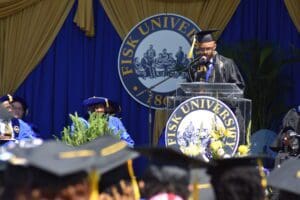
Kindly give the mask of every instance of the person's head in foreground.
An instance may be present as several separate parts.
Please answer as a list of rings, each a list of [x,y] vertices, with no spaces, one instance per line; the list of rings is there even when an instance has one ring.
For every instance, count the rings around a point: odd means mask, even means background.
[[[251,157],[242,157],[240,158],[233,158],[221,159],[216,161],[216,166],[209,168],[208,173],[211,174],[211,183],[214,189],[216,198],[218,200],[265,200],[265,193],[266,181],[265,176],[263,170],[262,162],[259,158]]]

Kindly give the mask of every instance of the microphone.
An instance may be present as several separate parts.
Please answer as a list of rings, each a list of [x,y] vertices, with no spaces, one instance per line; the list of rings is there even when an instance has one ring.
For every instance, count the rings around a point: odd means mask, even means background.
[[[201,65],[205,65],[207,62],[207,57],[205,56],[200,56],[198,57],[191,62],[190,65],[190,66]]]
[[[207,62],[207,57],[205,56],[201,56],[199,60],[199,64],[206,64]]]

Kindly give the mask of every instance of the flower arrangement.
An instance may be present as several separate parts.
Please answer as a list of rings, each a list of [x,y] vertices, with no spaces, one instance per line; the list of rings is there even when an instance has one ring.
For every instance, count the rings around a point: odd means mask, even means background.
[[[218,127],[217,123],[214,123],[214,127],[212,133],[211,132],[212,139],[210,145],[210,149],[212,153],[212,158],[216,159],[221,158],[226,158],[231,157],[231,156],[225,153],[224,146],[225,146],[224,142],[226,139],[230,134],[230,132],[222,127]],[[251,120],[247,128],[247,144],[238,146],[238,150],[234,156],[238,156],[239,157],[243,156],[247,156],[250,150],[251,142],[250,144],[251,124]]]
[[[108,123],[108,118],[109,116],[104,114],[100,114],[95,112],[89,114],[89,118],[88,123],[76,113],[73,115],[71,114],[69,115],[72,122],[71,126],[64,127],[64,128],[61,134],[61,140],[65,143],[72,146],[78,146],[85,143],[93,140],[98,137],[106,135],[111,135],[115,136],[112,129],[109,128]],[[119,137],[120,133],[119,134],[118,132],[117,137]]]

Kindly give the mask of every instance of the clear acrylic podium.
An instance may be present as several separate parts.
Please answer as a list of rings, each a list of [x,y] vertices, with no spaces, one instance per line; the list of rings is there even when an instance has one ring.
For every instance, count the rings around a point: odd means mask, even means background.
[[[243,91],[236,86],[236,84],[232,83],[217,83],[197,82],[191,82],[189,83],[180,83],[179,86],[176,91],[176,96],[197,96],[201,95],[210,96],[217,98],[220,97],[230,97],[234,98],[234,97],[238,98],[243,96]]]
[[[247,129],[250,125],[251,120],[252,104],[252,100],[243,98],[243,91],[237,87],[237,85],[233,83],[218,83],[196,82],[192,82],[190,83],[181,83],[176,91],[176,96],[171,96],[167,97],[167,109],[169,116],[173,111],[173,110],[183,102],[188,99],[192,97],[199,96],[210,96],[220,100],[224,102],[233,112],[236,116],[239,124],[240,132],[240,139],[239,144],[246,144],[246,137]]]

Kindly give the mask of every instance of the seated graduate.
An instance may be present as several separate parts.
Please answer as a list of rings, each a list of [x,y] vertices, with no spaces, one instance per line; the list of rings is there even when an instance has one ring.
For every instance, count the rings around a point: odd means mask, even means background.
[[[28,148],[12,149],[13,156],[8,160],[4,175],[4,190],[0,199],[32,200],[45,199],[59,199],[63,200],[76,199],[83,199],[88,200],[90,195],[90,187],[88,181],[88,172],[91,168],[92,162],[88,162],[92,160],[92,158],[88,156],[83,157],[79,155],[81,151],[80,149],[75,149],[60,142],[54,141],[48,141],[38,147]],[[68,153],[68,157],[64,155]]]
[[[29,111],[26,101],[22,98],[14,95],[13,98],[13,102],[11,103],[13,112],[13,116],[18,119],[22,119],[25,122],[31,127],[33,131],[36,135],[37,137],[40,133],[40,132],[36,125],[32,123],[29,123],[25,118],[27,115]]]
[[[1,97],[0,98],[0,108],[1,106],[0,113],[1,113],[0,118],[0,137],[1,143],[6,143],[3,141],[16,141],[28,139],[33,139],[35,138],[35,134],[32,130],[29,125],[24,122],[23,120],[19,119],[13,117],[12,105],[11,104],[13,100],[12,96],[8,94]]]
[[[239,88],[243,90],[245,86],[244,80],[243,79],[238,68],[232,59],[223,56],[217,53],[216,48],[217,46],[216,41],[211,34],[218,30],[202,30],[196,34],[195,48],[192,47],[191,51],[195,53],[195,57],[200,58],[199,64],[194,67],[190,68],[189,73],[189,77],[188,81],[193,82],[198,82],[200,81],[214,83],[235,83]]]
[[[41,145],[33,148],[24,148],[16,147],[10,150],[11,155],[7,160],[7,165],[4,175],[4,192],[0,195],[0,199],[33,200],[50,199],[71,200],[106,199],[104,200],[112,199],[117,192],[118,197],[128,197],[125,199],[136,199],[140,196],[134,174],[132,172],[132,160],[140,155],[137,153],[124,142],[110,136],[103,136],[75,148],[57,141],[49,140],[45,142]],[[107,174],[112,170],[117,168],[124,163],[128,163],[129,179],[136,186],[125,186],[123,181],[119,183],[123,192],[116,191],[114,186],[118,185],[121,178],[116,174]],[[106,185],[106,191],[112,191],[112,193],[106,192],[99,194],[99,190],[98,185],[100,179],[100,182],[107,181],[114,185]],[[106,174],[110,175],[105,177]]]
[[[134,142],[133,140],[125,128],[123,124],[119,118],[111,115],[120,111],[120,107],[115,103],[107,98],[101,97],[91,97],[85,100],[84,99],[83,104],[87,109],[89,113],[93,113],[94,112],[106,114],[108,115],[108,124],[109,128],[113,130],[114,134],[120,134],[120,139],[126,141],[129,146],[132,147],[134,146]],[[81,118],[87,127],[88,126],[89,126],[88,122],[85,119]],[[88,119],[89,115],[85,118]]]

